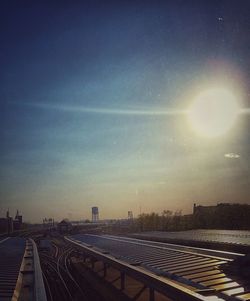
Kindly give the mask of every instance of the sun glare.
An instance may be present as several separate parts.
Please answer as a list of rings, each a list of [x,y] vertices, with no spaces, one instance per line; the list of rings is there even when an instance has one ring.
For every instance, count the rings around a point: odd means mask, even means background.
[[[223,89],[212,89],[201,92],[195,99],[189,111],[189,120],[194,131],[198,134],[202,136],[210,137],[214,137],[222,135],[226,133],[234,124],[237,118],[239,111],[239,107],[236,98],[230,91]]]

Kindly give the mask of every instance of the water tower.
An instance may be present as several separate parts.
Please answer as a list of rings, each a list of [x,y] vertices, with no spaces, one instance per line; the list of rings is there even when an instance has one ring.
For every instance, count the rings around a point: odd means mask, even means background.
[[[99,220],[99,212],[98,207],[92,207],[92,222],[98,222]]]

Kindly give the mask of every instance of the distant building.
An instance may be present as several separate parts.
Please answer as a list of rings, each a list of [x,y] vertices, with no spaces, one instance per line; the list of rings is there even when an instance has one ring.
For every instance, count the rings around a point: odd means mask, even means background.
[[[193,209],[193,219],[195,228],[201,228],[232,229],[250,229],[250,205],[246,204],[224,203],[220,203],[214,206],[203,206],[194,204]]]
[[[47,229],[51,229],[54,228],[54,219],[52,218],[44,218],[43,221],[43,227]]]
[[[13,229],[16,230],[20,230],[22,226],[22,216],[20,215],[18,210],[17,210],[15,218],[13,221]]]
[[[66,219],[64,219],[59,223],[57,225],[57,230],[61,233],[67,233],[71,231],[73,227],[71,223]]]
[[[16,215],[15,219],[17,219],[18,220],[21,225],[22,223],[22,215],[20,215],[18,209]]]
[[[99,220],[99,211],[98,207],[92,207],[92,222],[98,222]]]
[[[9,234],[13,232],[13,220],[11,216],[10,218],[9,211],[8,209],[6,213],[6,218],[0,218],[0,233],[7,233]]]
[[[8,231],[8,222],[7,218],[0,218],[0,233],[7,233]]]

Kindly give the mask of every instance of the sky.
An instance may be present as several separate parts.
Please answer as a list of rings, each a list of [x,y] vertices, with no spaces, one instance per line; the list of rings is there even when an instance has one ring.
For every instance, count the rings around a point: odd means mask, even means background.
[[[59,220],[65,217],[74,220],[91,218],[91,206],[99,206],[100,218],[125,218],[131,209],[135,216],[142,212],[161,212],[165,210],[182,210],[182,214],[191,213],[193,203],[208,205],[227,202],[250,203],[249,195],[250,179],[249,157],[250,145],[249,135],[250,79],[250,1],[194,1],[189,0],[163,1],[5,1],[0,2],[0,201],[0,217],[9,208],[13,216],[17,208],[22,213],[25,221],[40,222],[47,216]],[[199,135],[190,125],[186,112],[198,94],[216,87],[227,89],[234,94],[242,111],[229,131],[220,136],[210,137]]]

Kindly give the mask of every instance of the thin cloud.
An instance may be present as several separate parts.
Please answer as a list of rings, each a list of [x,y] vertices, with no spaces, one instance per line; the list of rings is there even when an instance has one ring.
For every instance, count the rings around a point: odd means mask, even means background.
[[[233,153],[226,153],[228,154],[224,154],[225,159],[226,158],[233,159],[237,159],[241,156],[239,154]]]
[[[138,109],[134,110],[130,109],[121,109],[103,108],[91,107],[77,106],[61,105],[57,104],[39,103],[35,103],[23,102],[25,103],[9,102],[12,104],[31,107],[48,110],[52,110],[70,112],[80,113],[84,113],[114,115],[142,115],[146,116],[165,115],[172,115],[187,114],[189,110],[169,110],[171,109],[165,110],[142,110]]]

